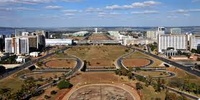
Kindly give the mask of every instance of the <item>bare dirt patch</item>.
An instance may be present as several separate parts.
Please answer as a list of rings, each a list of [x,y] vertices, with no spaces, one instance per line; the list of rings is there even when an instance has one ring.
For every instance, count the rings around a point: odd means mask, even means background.
[[[74,92],[70,97],[69,100],[73,100],[84,99],[89,100],[87,99],[92,100],[133,100],[134,98],[130,93],[118,87],[111,86],[107,85],[93,85],[89,86],[83,87]]]
[[[147,58],[152,60],[155,62],[151,65],[149,66],[152,67],[159,67],[161,64],[163,62],[157,59],[147,55],[138,51],[135,51],[135,52],[126,58],[130,59],[134,59],[143,58]]]
[[[75,66],[76,62],[75,60],[71,59],[52,59],[54,60],[50,60],[45,63],[45,66],[51,68],[73,68]]]
[[[147,65],[151,62],[149,60],[145,59],[141,59],[143,58],[139,59],[124,59],[122,63],[126,66],[129,67],[138,67]]]
[[[98,34],[92,34],[89,38],[88,40],[110,40],[110,39],[106,34],[100,33]]]

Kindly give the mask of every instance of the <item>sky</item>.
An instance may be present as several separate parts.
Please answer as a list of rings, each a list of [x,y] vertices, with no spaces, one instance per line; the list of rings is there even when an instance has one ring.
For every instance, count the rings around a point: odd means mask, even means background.
[[[200,26],[200,0],[0,0],[0,26],[3,27],[91,27],[114,26],[127,26],[131,27],[162,26]]]

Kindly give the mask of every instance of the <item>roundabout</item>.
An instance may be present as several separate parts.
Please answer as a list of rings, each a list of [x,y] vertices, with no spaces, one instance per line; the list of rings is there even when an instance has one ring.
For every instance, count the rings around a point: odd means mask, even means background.
[[[124,84],[90,84],[88,85],[84,85],[79,87],[77,86],[72,89],[62,100],[140,100],[140,96],[138,95],[136,90],[135,89],[128,86]]]

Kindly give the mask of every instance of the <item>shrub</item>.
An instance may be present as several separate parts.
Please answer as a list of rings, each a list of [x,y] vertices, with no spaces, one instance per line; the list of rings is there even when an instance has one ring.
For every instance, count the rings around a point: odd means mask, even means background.
[[[47,99],[51,98],[51,96],[45,95],[44,98]]]
[[[51,93],[51,95],[55,95],[57,92],[54,90],[52,90]]]
[[[73,85],[69,82],[65,80],[63,80],[61,81],[57,84],[58,89],[59,88],[60,89],[71,88]]]

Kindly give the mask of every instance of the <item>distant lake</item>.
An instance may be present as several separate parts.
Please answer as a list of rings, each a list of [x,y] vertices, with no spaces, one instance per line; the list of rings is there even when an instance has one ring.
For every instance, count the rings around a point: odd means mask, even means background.
[[[5,28],[5,29],[0,28],[0,34],[8,35],[14,33],[15,31],[15,29],[9,29]]]

